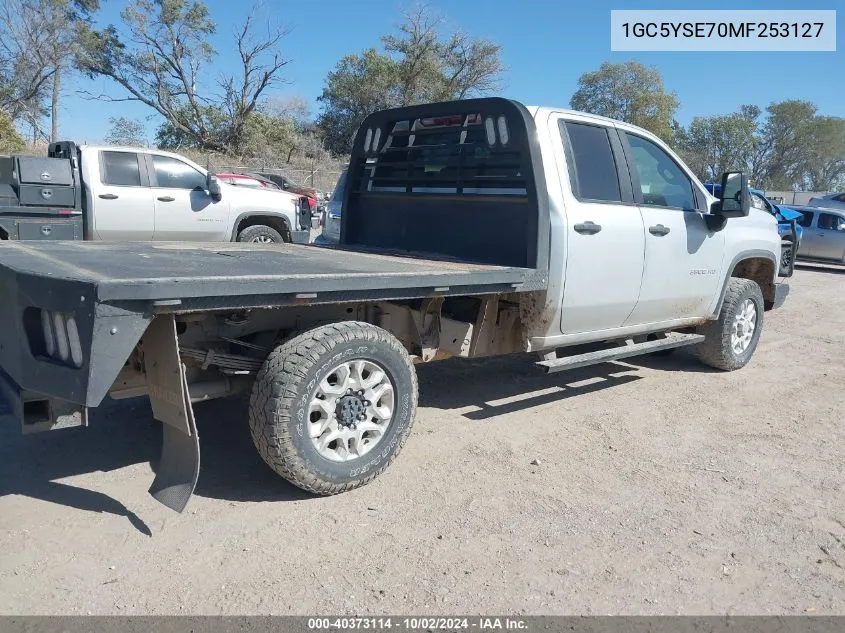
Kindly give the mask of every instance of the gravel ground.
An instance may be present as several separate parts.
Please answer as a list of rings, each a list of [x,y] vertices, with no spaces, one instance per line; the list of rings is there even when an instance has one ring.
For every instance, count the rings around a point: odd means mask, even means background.
[[[800,268],[784,309],[768,314],[756,357],[746,369],[728,374],[705,370],[687,352],[547,376],[538,373],[529,356],[434,364],[419,368],[421,404],[413,434],[395,465],[369,486],[337,497],[311,498],[270,473],[252,448],[241,402],[208,403],[197,408],[204,462],[195,496],[182,516],[160,506],[145,493],[153,477],[148,462],[157,455],[161,432],[143,401],[112,403],[95,411],[90,428],[23,438],[8,419],[0,429],[0,614],[307,614],[320,613],[725,614],[845,614],[845,507],[843,491],[845,396],[845,269]]]

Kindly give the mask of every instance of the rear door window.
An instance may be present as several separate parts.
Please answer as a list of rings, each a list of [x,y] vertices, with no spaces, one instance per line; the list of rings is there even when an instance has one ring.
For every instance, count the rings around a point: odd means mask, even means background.
[[[819,213],[818,228],[824,230],[839,230],[841,226],[845,225],[845,219],[837,215],[824,213]]]
[[[570,183],[575,196],[584,201],[622,202],[622,198],[617,169],[607,128],[581,123],[560,121],[562,135],[568,135],[574,165],[570,165]]]
[[[139,164],[137,154],[132,152],[102,151],[102,157],[103,169],[102,180],[103,184],[121,186],[141,186],[141,177]]]

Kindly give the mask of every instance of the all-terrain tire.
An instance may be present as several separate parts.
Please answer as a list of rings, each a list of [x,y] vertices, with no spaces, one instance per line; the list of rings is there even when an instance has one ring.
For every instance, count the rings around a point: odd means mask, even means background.
[[[281,243],[285,242],[284,238],[277,230],[265,225],[253,225],[242,230],[237,237],[237,242]]]
[[[314,494],[331,495],[354,489],[368,483],[386,469],[399,453],[410,433],[416,410],[418,395],[417,377],[406,350],[398,340],[385,330],[368,323],[350,321],[321,326],[300,334],[280,345],[268,356],[256,378],[251,395],[249,420],[252,439],[261,456],[271,469],[296,486]],[[371,451],[358,458],[343,462],[332,461],[319,454],[308,433],[309,405],[321,380],[339,363],[360,359],[377,364],[389,377],[394,387],[394,414],[383,437]]]
[[[697,346],[700,360],[706,365],[726,371],[732,371],[745,366],[754,354],[763,327],[764,301],[761,289],[755,281],[738,278],[730,278],[718,319],[698,328],[697,332],[706,336],[705,341]],[[736,317],[739,310],[745,305],[747,300],[752,301],[756,312],[756,324],[748,346],[740,354],[734,350],[731,342]]]

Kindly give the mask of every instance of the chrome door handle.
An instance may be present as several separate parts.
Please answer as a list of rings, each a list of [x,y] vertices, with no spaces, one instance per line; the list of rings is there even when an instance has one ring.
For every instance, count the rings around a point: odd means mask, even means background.
[[[649,231],[652,235],[659,236],[665,236],[670,232],[670,228],[665,226],[661,224],[659,224],[649,227]]]
[[[156,199],[163,202],[171,202],[175,200],[175,198],[170,196],[161,196]]]
[[[119,197],[115,194],[109,193],[105,194],[100,194],[98,197],[102,199],[111,200],[117,199]]]
[[[573,228],[578,233],[591,235],[600,232],[602,228],[601,225],[596,224],[591,221],[587,221],[587,222],[575,224]]]

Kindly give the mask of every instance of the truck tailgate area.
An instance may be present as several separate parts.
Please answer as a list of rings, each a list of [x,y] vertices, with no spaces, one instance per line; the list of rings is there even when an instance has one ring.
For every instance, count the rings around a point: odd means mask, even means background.
[[[287,244],[53,242],[0,242],[0,320],[5,326],[0,338],[0,367],[16,389],[45,393],[69,402],[97,406],[155,314],[346,302],[421,298],[436,295],[473,295],[545,289],[547,272],[524,268],[507,267]]]

